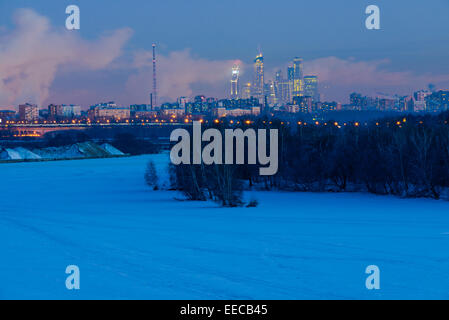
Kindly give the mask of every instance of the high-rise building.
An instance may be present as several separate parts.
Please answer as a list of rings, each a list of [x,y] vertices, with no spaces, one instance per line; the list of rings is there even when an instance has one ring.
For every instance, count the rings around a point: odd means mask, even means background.
[[[288,80],[293,81],[294,77],[294,68],[291,66],[290,65],[287,69],[287,72]]]
[[[275,104],[279,104],[277,105],[289,103],[291,102],[290,95],[290,90],[289,81],[283,77],[281,69],[276,72],[274,85],[275,95]]]
[[[421,90],[416,92],[415,92],[413,96],[414,96],[414,112],[422,112],[427,110],[427,104],[426,97],[432,94],[430,93],[432,92],[425,90]]]
[[[277,103],[276,98],[274,81],[270,80],[264,85],[264,96],[269,106],[272,106],[276,104]]]
[[[256,57],[254,61],[254,76],[252,90],[252,96],[258,99],[260,103],[264,103],[264,59],[262,53],[259,53]]]
[[[289,103],[292,102],[293,97],[294,79],[294,70],[293,66],[289,66],[287,69],[287,77],[289,88],[288,87],[289,92],[288,97],[289,95]]]
[[[29,104],[28,103],[24,105],[19,105],[19,114],[20,120],[25,121],[31,121],[38,120],[39,116],[39,111],[37,105]]]
[[[240,96],[240,84],[239,73],[240,73],[238,64],[232,68],[231,88],[231,96],[230,94],[231,99],[238,99]]]
[[[247,83],[243,85],[241,96],[242,99],[250,99],[252,95],[252,88],[251,83]]]
[[[431,94],[425,97],[426,105],[426,111],[436,112],[449,110],[449,91],[447,90],[445,91],[441,90],[437,92],[434,92]]]
[[[303,66],[303,59],[296,57],[293,60],[293,96],[303,96],[304,87]]]
[[[52,104],[48,106],[48,116],[52,119],[57,119],[64,116],[63,115],[62,105],[56,105]]]
[[[304,76],[304,96],[308,96],[312,98],[314,102],[318,102],[319,100],[318,87],[318,77],[316,76],[312,76],[308,75],[310,76]]]

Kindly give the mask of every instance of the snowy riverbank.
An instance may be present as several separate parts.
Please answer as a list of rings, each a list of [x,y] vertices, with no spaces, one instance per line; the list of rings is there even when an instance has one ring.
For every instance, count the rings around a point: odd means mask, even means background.
[[[86,159],[101,158],[118,157],[125,156],[125,154],[111,145],[107,143],[101,145],[91,142],[83,142],[70,145],[58,147],[39,148],[30,150],[22,147],[10,148],[2,148],[0,145],[0,162],[28,162],[41,161],[64,160]]]
[[[257,208],[224,209],[211,202],[182,202],[174,200],[176,193],[165,191],[151,191],[144,183],[143,175],[149,158],[154,159],[159,172],[164,169],[167,155],[91,160],[0,164],[0,298],[61,298],[65,299],[102,298],[186,299],[332,299],[449,298],[449,202],[423,199],[405,199],[358,194],[335,194],[260,192],[247,193],[247,197],[256,197],[260,204]],[[81,272],[81,291],[68,291],[65,287],[65,267],[72,264],[79,265]],[[365,267],[374,264],[381,268],[381,291],[368,291],[365,287]]]

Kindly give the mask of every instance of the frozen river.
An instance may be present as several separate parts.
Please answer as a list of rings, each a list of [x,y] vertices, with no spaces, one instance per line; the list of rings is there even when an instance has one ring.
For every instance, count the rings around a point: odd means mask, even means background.
[[[31,163],[0,164],[0,298],[65,299],[118,298],[155,299],[344,299],[449,298],[449,202],[420,199],[404,199],[358,194],[335,194],[256,192],[246,195],[259,199],[259,208],[224,209],[211,202],[186,202],[174,200],[176,193],[165,191],[151,191],[144,183],[143,175],[148,158],[155,158],[158,164],[164,163],[163,155],[125,158]],[[376,264],[380,269],[380,290],[367,290],[365,286],[365,267]],[[65,286],[67,265],[77,265],[80,269],[80,291],[68,291]]]

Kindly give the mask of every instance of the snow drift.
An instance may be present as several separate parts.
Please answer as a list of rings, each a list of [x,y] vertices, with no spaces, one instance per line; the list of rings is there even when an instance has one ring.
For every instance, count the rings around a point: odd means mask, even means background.
[[[41,157],[27,149],[20,147],[16,147],[18,148],[12,149],[9,148],[3,149],[0,148],[0,160],[36,160],[41,159]]]
[[[23,147],[11,148],[0,148],[0,160],[6,161],[35,160],[56,160],[71,159],[94,158],[105,158],[119,156],[124,156],[125,154],[111,145],[106,143],[101,146],[92,142],[84,142],[82,143],[78,143],[71,145],[59,147],[53,147],[29,150]]]

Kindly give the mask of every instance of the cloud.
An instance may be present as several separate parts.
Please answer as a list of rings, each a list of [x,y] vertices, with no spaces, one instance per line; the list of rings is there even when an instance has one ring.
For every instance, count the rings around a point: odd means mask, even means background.
[[[131,36],[132,32],[129,28],[116,30],[110,34],[100,37],[96,42],[91,42],[81,39],[77,31],[69,31],[64,28],[59,29],[52,27],[48,19],[29,9],[18,9],[14,17],[15,28],[10,34],[0,34],[0,106],[9,106],[27,102],[32,102],[41,105],[49,95],[49,90],[59,70],[63,67],[70,69],[100,70],[105,68],[118,57],[122,54],[122,48]]]
[[[189,48],[181,51],[175,51],[171,52],[167,55],[158,55],[157,61],[158,81],[158,88],[159,102],[163,102],[163,99],[172,101],[181,96],[190,96],[201,92],[194,92],[196,88],[200,88],[205,91],[204,94],[211,96],[223,96],[225,93],[223,89],[230,79],[232,66],[238,64],[243,67],[243,63],[238,60],[209,60],[193,56]],[[137,71],[129,77],[126,86],[126,91],[138,101],[145,102],[149,100],[148,96],[151,91],[152,85],[152,53],[147,51],[135,53],[133,66]]]
[[[15,27],[12,32],[0,27],[0,107],[9,107],[26,102],[36,103],[40,105],[54,101],[69,103],[91,104],[106,99],[115,99],[121,104],[148,103],[149,94],[152,90],[152,51],[139,51],[130,56],[123,57],[123,49],[132,34],[132,30],[128,28],[117,30],[91,41],[81,39],[79,31],[67,31],[63,25],[56,27],[52,26],[47,18],[29,9],[18,9],[14,16]],[[391,71],[392,65],[389,60],[361,61],[330,57],[304,61],[305,73],[319,75],[320,90],[326,100],[347,101],[350,93],[356,91],[374,96],[379,92],[391,94],[409,94],[415,90],[425,88],[432,82],[438,88],[449,88],[449,75],[418,74],[407,71]],[[246,65],[239,60],[211,60],[196,56],[188,49],[158,55],[157,67],[159,102],[173,101],[180,96],[190,96],[198,94],[225,98],[229,92],[231,68],[234,64],[240,64],[242,73]],[[246,78],[252,78],[252,69],[249,63]],[[266,80],[271,79],[274,73],[266,72]]]
[[[387,70],[390,65],[390,60],[362,61],[356,61],[352,59],[345,60],[334,57],[328,57],[304,62],[305,73],[318,75],[322,92],[324,92],[326,97],[333,98],[342,101],[347,101],[349,93],[357,90],[365,94],[370,94],[375,95],[380,92],[385,92],[389,94],[409,94],[416,90],[426,88],[429,83],[434,83],[442,87],[449,85],[449,75],[414,74],[413,72],[405,71],[400,72]]]

